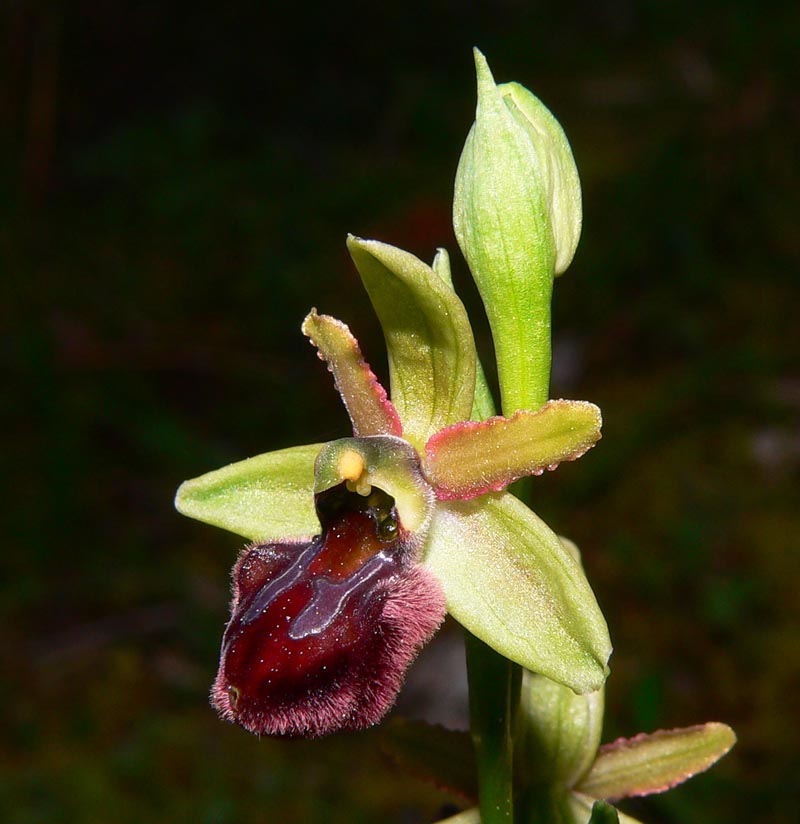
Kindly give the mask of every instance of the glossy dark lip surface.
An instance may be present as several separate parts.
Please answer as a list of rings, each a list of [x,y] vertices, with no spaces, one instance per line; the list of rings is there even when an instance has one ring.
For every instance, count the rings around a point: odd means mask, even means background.
[[[219,671],[212,692],[212,703],[224,717],[257,734],[312,736],[367,726],[378,721],[393,703],[404,673],[419,648],[437,628],[445,612],[439,583],[413,562],[391,498],[379,491],[365,498],[341,486],[319,496],[317,504],[323,532],[308,543],[257,544],[244,550],[234,568],[231,618],[223,638]]]

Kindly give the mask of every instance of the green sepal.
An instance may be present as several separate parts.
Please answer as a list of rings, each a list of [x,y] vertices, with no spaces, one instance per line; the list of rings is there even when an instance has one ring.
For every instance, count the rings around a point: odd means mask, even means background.
[[[346,324],[330,316],[318,314],[313,308],[302,324],[302,331],[318,349],[319,357],[326,362],[334,377],[336,387],[350,416],[355,436],[386,434],[400,436],[402,432],[399,416],[387,397],[386,393],[362,355],[358,343]]]
[[[389,366],[391,399],[400,416],[405,439],[420,449],[432,434],[447,425],[468,418],[472,409],[475,380],[475,346],[466,310],[450,285],[429,266],[410,253],[382,243],[349,236],[347,245],[381,324],[386,342]]]
[[[311,444],[267,453],[229,465],[183,483],[177,491],[175,505],[178,511],[189,517],[230,531],[255,541],[292,540],[311,537],[320,531],[313,500],[314,463],[322,444]]]
[[[653,794],[665,791],[707,769],[727,753],[736,742],[735,732],[725,724],[713,722],[681,729],[661,730],[651,734],[641,734],[629,739],[621,739],[602,747],[589,773],[575,788],[579,791],[596,798],[612,799]]]
[[[523,680],[519,724],[526,769],[536,780],[570,788],[585,775],[591,767],[599,747],[602,730],[604,706],[604,689],[578,696],[572,690],[541,675],[527,671],[523,675]]]
[[[541,673],[579,693],[594,692],[605,683],[611,649],[606,623],[580,565],[545,523],[510,493],[489,494],[470,501],[438,502],[429,531],[423,564],[438,577],[446,594],[448,610],[464,627],[502,655],[528,669]]]
[[[416,777],[430,782],[440,789],[454,793],[468,800],[475,802],[478,796],[475,755],[469,733],[447,729],[438,725],[432,725],[425,722],[395,717],[382,726],[380,733],[380,745],[389,758],[402,769]]]
[[[344,438],[325,444],[320,451],[315,468],[314,494],[318,494],[347,481],[353,490],[367,496],[373,487],[377,487],[394,498],[401,526],[421,543],[427,533],[433,509],[434,497],[432,490],[423,478],[417,453],[405,440],[391,436],[375,436],[362,438]]]
[[[455,424],[435,434],[426,445],[425,471],[440,499],[466,499],[491,491],[499,491],[520,478],[555,469],[560,462],[574,460],[581,456],[599,440],[602,420],[599,408],[591,403],[581,401],[553,400],[536,411],[521,410],[508,417],[493,417],[481,422],[468,421]]]

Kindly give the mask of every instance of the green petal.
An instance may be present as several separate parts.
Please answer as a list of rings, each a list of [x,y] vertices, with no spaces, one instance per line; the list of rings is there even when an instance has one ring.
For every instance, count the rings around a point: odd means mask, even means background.
[[[540,780],[570,788],[588,772],[595,758],[601,737],[604,711],[604,689],[578,696],[570,689],[543,676],[525,671],[523,679],[520,723],[525,731],[526,769]]]
[[[476,375],[475,392],[471,417],[475,420],[483,420],[495,414],[495,404],[480,359],[476,355]],[[433,269],[449,286],[453,287],[448,251],[443,248],[439,248],[432,264]]]
[[[313,308],[302,324],[302,331],[318,349],[320,358],[326,361],[352,422],[355,436],[364,436],[385,434],[401,436],[402,430],[399,417],[394,407],[388,399],[386,393],[362,355],[357,341],[345,324],[329,315],[319,315]]]
[[[447,729],[421,721],[413,721],[402,718],[393,718],[380,729],[380,744],[391,760],[404,770],[417,777],[430,782],[441,789],[449,791],[469,800],[476,801],[478,793],[475,756],[470,733]]]
[[[267,453],[224,467],[183,483],[177,492],[175,502],[177,510],[187,516],[222,528],[256,541],[285,540],[308,538],[319,533],[320,527],[315,512],[313,494],[315,458],[323,445],[311,444]]]
[[[426,444],[425,471],[440,500],[466,499],[491,491],[499,491],[525,475],[541,475],[546,469],[554,470],[560,462],[577,459],[599,440],[602,421],[599,408],[589,402],[557,400],[549,402],[535,412],[521,410],[508,418],[494,417],[482,422],[460,422],[438,432]]]
[[[665,791],[707,769],[728,752],[736,741],[735,733],[726,724],[708,723],[681,729],[663,730],[650,734],[641,734],[630,739],[622,739],[602,747],[590,772],[576,789],[593,797],[611,799],[652,794]]]
[[[469,501],[440,502],[436,505],[423,563],[438,577],[444,589],[450,613],[472,633],[501,654],[524,667],[544,675],[580,693],[596,691],[604,684],[611,647],[605,621],[579,563],[545,524],[510,493],[488,495]]]
[[[573,815],[574,824],[589,824],[593,812],[594,805],[598,802],[593,798],[579,793],[573,792],[568,795],[569,808]],[[620,811],[616,810],[618,816],[619,824],[643,824],[639,820],[627,815]]]
[[[411,254],[376,241],[364,240],[351,236],[348,240],[348,248],[371,300],[383,329],[388,354],[392,400],[401,418],[404,435],[415,447],[421,448],[432,434],[447,425],[469,417],[473,402],[475,379],[475,346],[466,310],[450,286],[427,265]]]

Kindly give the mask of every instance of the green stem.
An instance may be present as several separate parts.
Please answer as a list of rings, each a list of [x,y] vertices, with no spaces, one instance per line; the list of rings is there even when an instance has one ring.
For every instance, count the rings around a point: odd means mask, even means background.
[[[477,762],[481,824],[514,824],[514,728],[520,701],[522,668],[499,654],[467,632],[465,641],[470,704],[470,724]],[[501,374],[501,396],[505,399],[514,398],[515,409],[503,407],[503,413],[508,416],[520,408],[537,409],[548,401],[551,361],[550,318],[550,290],[539,303],[537,322],[540,331],[536,353],[528,353],[529,367],[524,385],[504,386]],[[473,417],[480,420],[494,413],[490,390],[479,362],[476,384],[476,401],[473,408]],[[526,503],[529,496],[528,478],[512,486],[512,491]]]
[[[519,705],[522,669],[469,633],[465,637],[469,688],[471,731],[477,758],[481,824],[509,824],[514,820],[513,773],[513,733],[516,714]]]
[[[470,727],[477,760],[481,824],[512,824],[514,817],[514,798],[513,765],[514,745],[513,734],[516,715],[520,700],[522,669],[468,632],[464,632],[469,690]],[[495,415],[495,406],[482,366],[478,360],[475,398],[472,417],[478,421]]]
[[[514,727],[519,707],[523,668],[499,654],[470,633],[466,633],[467,678],[469,685],[470,728],[478,767],[478,786],[482,824],[512,824],[514,820]],[[549,333],[541,339],[537,370],[526,386],[516,386],[516,398],[525,400],[519,408],[537,409],[547,401],[550,387],[550,338]],[[482,419],[494,415],[494,407],[484,373],[479,361],[473,418]],[[527,478],[513,486],[514,493],[524,501],[528,498]],[[542,306],[541,324],[550,329],[550,300]],[[508,415],[516,410],[504,408],[503,413]]]

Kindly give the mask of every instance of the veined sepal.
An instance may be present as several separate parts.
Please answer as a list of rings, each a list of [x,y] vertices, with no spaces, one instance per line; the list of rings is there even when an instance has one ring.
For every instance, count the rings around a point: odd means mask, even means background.
[[[604,684],[612,649],[605,620],[579,562],[545,523],[515,497],[508,493],[493,493],[468,501],[437,502],[422,562],[441,581],[447,600],[448,611],[470,632],[510,660],[565,685],[577,693],[594,692]]]
[[[222,528],[255,541],[282,540],[297,540],[311,537],[319,532],[320,526],[315,512],[313,496],[315,459],[323,445],[311,444],[266,453],[228,465],[183,483],[176,492],[175,507],[182,515]]]
[[[476,362],[475,346],[471,328],[464,306],[449,284],[429,266],[410,253],[377,241],[349,236],[347,245],[381,324],[387,347],[390,377],[390,395],[402,422],[404,437],[420,450],[431,435],[448,424],[469,418],[473,404]]]

